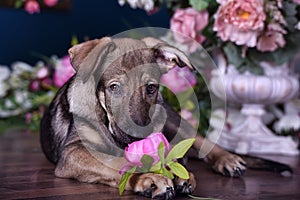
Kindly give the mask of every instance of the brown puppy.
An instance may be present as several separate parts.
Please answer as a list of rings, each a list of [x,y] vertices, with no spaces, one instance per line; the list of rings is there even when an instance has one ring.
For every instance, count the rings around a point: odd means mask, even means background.
[[[64,178],[74,178],[83,182],[96,183],[103,183],[117,188],[121,176],[118,172],[126,160],[122,157],[124,148],[130,143],[145,137],[150,133],[160,131],[164,133],[169,141],[177,142],[183,138],[196,137],[196,141],[193,147],[198,153],[202,149],[207,161],[211,163],[213,168],[218,172],[232,176],[241,176],[245,170],[244,161],[239,157],[227,152],[196,134],[195,130],[174,111],[163,99],[158,89],[161,75],[171,69],[176,65],[192,67],[191,63],[184,53],[174,47],[153,38],[146,38],[142,40],[136,40],[127,38],[115,39],[105,37],[80,44],[73,47],[69,50],[72,65],[77,72],[59,91],[43,117],[41,124],[41,143],[43,151],[49,160],[56,164],[55,175]],[[191,193],[197,184],[193,176],[190,172],[190,180],[177,179],[173,181],[161,175],[149,173],[132,175],[126,190],[132,190],[148,197],[155,198],[172,199],[176,193]]]

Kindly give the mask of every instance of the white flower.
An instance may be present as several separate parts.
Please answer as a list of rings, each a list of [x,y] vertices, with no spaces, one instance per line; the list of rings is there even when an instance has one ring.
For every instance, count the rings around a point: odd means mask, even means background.
[[[295,25],[295,29],[300,30],[300,21]]]
[[[28,92],[27,91],[23,91],[17,90],[19,91],[15,91],[15,100],[17,103],[21,105],[22,104],[23,104],[26,99],[27,101],[28,96]]]
[[[6,97],[7,91],[9,88],[8,84],[4,82],[0,82],[0,98],[4,97],[5,95]]]
[[[12,101],[8,99],[6,99],[4,105],[6,109],[10,109],[14,108],[14,105]]]
[[[2,82],[8,79],[10,75],[10,70],[7,68],[9,67],[3,66],[0,65],[0,82]]]
[[[123,6],[126,2],[130,5],[130,7],[134,9],[139,8],[143,9],[147,11],[150,11],[154,9],[154,4],[153,0],[118,0],[119,5]]]
[[[124,0],[118,0],[119,5],[122,6],[127,2]]]
[[[22,108],[24,108],[26,110],[30,109],[32,106],[32,102],[31,104],[30,100],[26,99],[28,100],[24,100],[26,101],[22,104]]]
[[[23,62],[16,62],[12,64],[13,74],[15,74],[19,75],[23,73],[24,72],[28,71],[32,72],[34,68],[28,64]]]
[[[31,73],[35,72],[34,71],[34,68],[31,66],[23,62],[16,62],[12,64],[12,71],[11,76],[9,80],[9,83],[11,87],[15,89],[18,88],[23,88],[27,87],[28,83],[24,82],[24,78],[23,80],[20,76],[26,72]]]

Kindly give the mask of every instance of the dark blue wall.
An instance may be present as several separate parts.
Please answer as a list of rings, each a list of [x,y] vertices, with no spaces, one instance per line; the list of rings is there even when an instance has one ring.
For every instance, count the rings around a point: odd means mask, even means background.
[[[71,10],[67,12],[44,11],[39,14],[31,15],[22,10],[4,8],[0,8],[0,65],[8,65],[17,60],[28,62],[32,64],[39,60],[33,53],[37,53],[49,56],[55,54],[59,56],[65,55],[70,45],[72,35],[76,35],[81,42],[85,36],[92,38],[102,37],[107,35],[110,36],[129,29],[146,26],[169,27],[169,21],[166,11],[162,10],[156,14],[149,16],[145,11],[138,9],[133,11],[129,6],[121,7],[118,5],[117,0],[100,1],[98,0],[73,0]]]

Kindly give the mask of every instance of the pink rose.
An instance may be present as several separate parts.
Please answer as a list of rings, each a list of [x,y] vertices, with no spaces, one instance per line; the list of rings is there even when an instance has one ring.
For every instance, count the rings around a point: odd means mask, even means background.
[[[177,66],[171,70],[166,74],[164,74],[161,78],[161,82],[167,87],[174,93],[176,94],[177,93],[185,91],[190,88],[196,85],[197,81],[196,77],[187,67],[181,68],[180,68]]]
[[[44,4],[50,7],[52,7],[56,5],[58,1],[59,0],[44,0]]]
[[[35,0],[30,0],[25,3],[25,7],[24,7],[27,12],[31,14],[38,13],[40,12],[40,8],[39,3]]]
[[[294,3],[300,4],[300,0],[293,0]]]
[[[149,135],[149,136],[142,140],[134,142],[128,145],[124,152],[124,156],[128,162],[128,164],[132,166],[137,166],[135,165],[142,167],[141,159],[145,154],[151,156],[154,160],[154,164],[159,160],[158,151],[158,147],[161,142],[163,142],[165,147],[165,156],[170,150],[170,145],[169,143],[163,134],[159,132],[160,133],[153,133]],[[121,171],[123,171],[122,168]]]
[[[205,39],[205,37],[199,33],[201,31],[207,26],[209,18],[209,15],[207,11],[196,11],[196,10],[192,8],[189,8],[185,9],[177,9],[174,14],[170,22],[171,30],[174,31],[174,39],[183,44],[187,44],[189,47],[191,52],[194,52],[198,46],[198,44],[194,41],[196,41],[201,44]]]
[[[264,2],[261,0],[219,0],[220,6],[215,16],[215,23],[213,29],[217,34],[223,41],[230,41],[234,42],[238,45],[245,45],[249,47],[255,47],[257,42],[257,38],[260,33],[264,27],[264,23],[266,19],[266,15],[264,11]]]
[[[75,71],[72,66],[70,62],[70,60],[69,56],[65,56],[60,60],[58,61],[56,65],[54,74],[53,79],[54,83],[57,87],[61,87],[65,83],[75,74]]]
[[[270,52],[274,51],[279,47],[284,47],[286,43],[284,38],[282,34],[286,34],[286,31],[278,24],[272,23],[274,24],[269,24],[267,30],[259,37],[257,45],[257,49],[262,52]]]

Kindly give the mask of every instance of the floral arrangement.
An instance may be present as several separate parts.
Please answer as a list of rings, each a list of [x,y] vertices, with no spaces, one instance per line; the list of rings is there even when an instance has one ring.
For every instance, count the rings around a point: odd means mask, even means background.
[[[58,89],[75,73],[69,61],[69,56],[65,56],[61,58],[54,56],[49,59],[45,58],[46,62],[39,61],[35,66],[30,66],[29,64],[22,62],[16,62],[12,64],[11,69],[6,66],[0,66],[0,118],[2,118],[0,125],[0,129],[8,128],[9,124],[16,126],[15,120],[21,124],[24,120],[32,131],[37,131],[39,128],[39,123],[45,109],[50,103]]]
[[[59,0],[15,0],[15,7],[18,8],[23,8],[30,14],[39,13],[40,11],[40,5],[42,4],[48,7],[52,7],[56,5],[57,4]]]
[[[174,0],[170,1],[156,0],[118,0],[119,4],[123,6],[126,2],[133,8],[140,8],[146,10],[150,15],[165,5],[171,14],[170,25],[170,29],[175,32],[185,35],[186,37],[174,34],[174,38],[179,44],[187,46],[190,52],[195,52],[195,41],[202,45],[206,50],[211,51],[217,49],[221,50],[226,56],[228,63],[233,65],[242,72],[247,70],[254,73],[261,74],[263,71],[259,63],[262,61],[271,61],[278,65],[288,61],[299,51],[300,29],[300,0]]]
[[[134,173],[144,173],[149,172],[154,173],[161,174],[171,179],[174,179],[174,175],[180,178],[187,179],[189,178],[189,174],[183,165],[177,162],[177,159],[183,158],[186,153],[193,144],[195,140],[194,138],[188,139],[183,140],[171,148],[170,144],[163,134],[159,132],[160,133],[153,133],[144,139],[139,141],[134,142],[128,145],[124,152],[124,156],[127,162],[120,171],[120,174],[122,174],[121,180],[119,184],[119,191],[121,196],[130,177]]]

